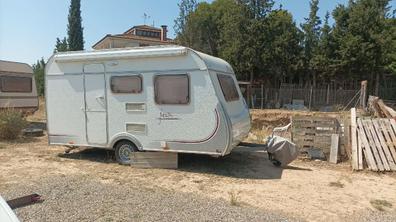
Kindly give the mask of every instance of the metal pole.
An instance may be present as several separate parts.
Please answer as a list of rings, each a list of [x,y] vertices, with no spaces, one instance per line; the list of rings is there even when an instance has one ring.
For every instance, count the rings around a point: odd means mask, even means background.
[[[313,88],[311,85],[310,91],[310,95],[309,99],[310,97],[309,102],[309,110],[311,110],[312,104],[312,100]]]

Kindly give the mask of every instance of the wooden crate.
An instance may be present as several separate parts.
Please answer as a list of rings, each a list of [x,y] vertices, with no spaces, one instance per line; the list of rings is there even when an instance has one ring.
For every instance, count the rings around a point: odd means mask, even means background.
[[[130,157],[131,157],[131,165],[132,167],[141,168],[159,168],[174,169],[178,168],[178,154],[176,153],[164,152],[133,152]]]
[[[331,134],[339,134],[340,125],[337,119],[329,117],[313,117],[301,116],[292,117],[292,141],[299,147],[301,151],[305,151],[309,148],[317,148],[322,149],[326,156],[330,153],[331,141]]]

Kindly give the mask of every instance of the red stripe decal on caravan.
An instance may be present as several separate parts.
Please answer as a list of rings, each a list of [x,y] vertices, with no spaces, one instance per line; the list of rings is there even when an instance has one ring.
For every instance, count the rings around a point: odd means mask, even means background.
[[[170,141],[167,142],[184,143],[200,143],[205,142],[209,140],[215,136],[219,128],[220,118],[219,119],[219,114],[217,109],[215,109],[216,119],[216,124],[215,128],[211,134],[212,135],[210,135],[206,138],[200,140],[192,141],[184,141],[180,140]]]

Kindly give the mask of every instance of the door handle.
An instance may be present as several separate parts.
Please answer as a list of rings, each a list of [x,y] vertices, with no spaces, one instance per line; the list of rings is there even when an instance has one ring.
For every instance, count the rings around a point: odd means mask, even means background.
[[[99,103],[103,106],[105,107],[105,102],[104,101],[105,97],[103,96],[97,96],[96,99],[98,102]]]

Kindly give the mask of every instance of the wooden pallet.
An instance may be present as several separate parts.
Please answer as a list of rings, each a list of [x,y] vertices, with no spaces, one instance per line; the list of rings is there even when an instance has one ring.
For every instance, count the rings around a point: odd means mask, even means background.
[[[396,121],[393,119],[381,118],[367,119],[357,118],[356,138],[357,144],[352,149],[352,150],[356,149],[357,152],[352,152],[352,169],[357,170],[367,168],[373,171],[396,171]]]
[[[321,149],[327,156],[330,152],[331,142],[331,138],[332,134],[338,134],[340,126],[337,119],[328,117],[315,117],[297,116],[292,118],[292,141],[303,151],[309,148],[317,148]]]

